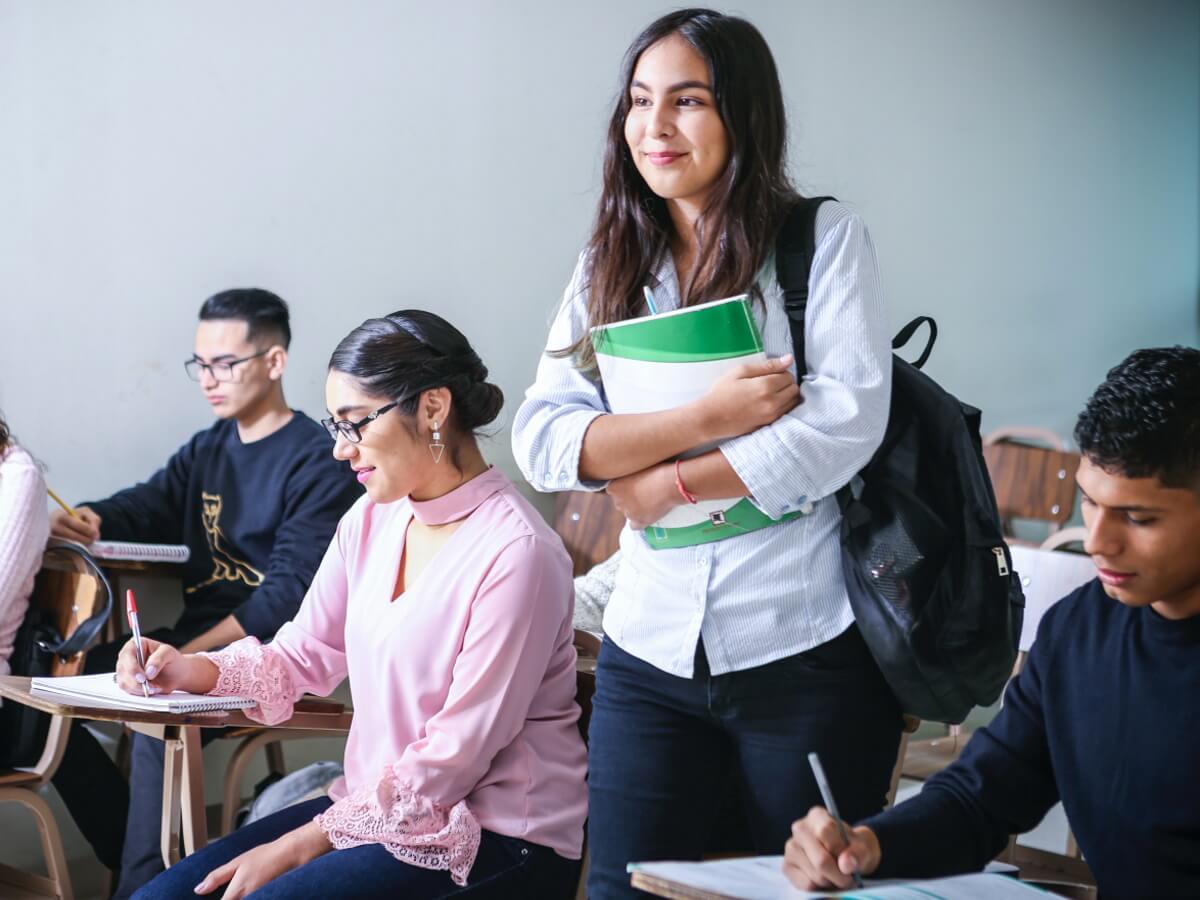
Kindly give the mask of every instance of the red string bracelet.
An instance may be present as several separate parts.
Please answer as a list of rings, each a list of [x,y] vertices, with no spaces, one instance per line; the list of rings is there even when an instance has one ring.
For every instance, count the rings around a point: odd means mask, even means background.
[[[697,504],[697,497],[686,488],[681,478],[680,467],[682,460],[676,460],[675,465],[675,484],[681,496],[690,504]]]

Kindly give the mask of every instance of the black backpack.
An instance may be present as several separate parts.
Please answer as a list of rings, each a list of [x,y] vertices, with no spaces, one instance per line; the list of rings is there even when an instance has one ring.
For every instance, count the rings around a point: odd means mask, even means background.
[[[46,552],[78,557],[86,569],[97,578],[104,598],[103,605],[87,620],[79,624],[65,640],[57,629],[55,612],[31,605],[15,637],[13,652],[9,659],[11,675],[35,677],[51,675],[55,656],[66,660],[85,650],[93,643],[108,620],[112,604],[112,592],[110,584],[96,561],[85,548],[72,542],[52,539]],[[0,706],[0,767],[29,767],[37,763],[44,749],[50,715],[11,700]]]
[[[930,340],[914,364],[893,356],[891,405],[885,437],[870,462],[836,495],[842,512],[842,568],[853,612],[863,637],[904,711],[933,722],[960,723],[974,706],[996,701],[1013,669],[1023,616],[1024,598],[1002,531],[994,494],[980,447],[980,411],[959,401],[921,371],[938,336],[935,320],[921,315],[904,327],[893,340],[893,350],[903,348],[922,324],[929,325]],[[803,199],[790,214],[777,241],[777,278],[784,292],[798,374],[805,373],[804,324],[810,266],[815,250],[815,220],[819,205],[832,196]]]

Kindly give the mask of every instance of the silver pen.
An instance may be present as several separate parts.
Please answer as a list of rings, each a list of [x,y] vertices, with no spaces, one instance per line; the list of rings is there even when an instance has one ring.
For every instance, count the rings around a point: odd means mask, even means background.
[[[838,812],[831,789],[827,780],[817,753],[812,751],[808,755],[808,760],[826,808],[836,822],[843,842],[849,847],[850,839],[844,823]],[[852,874],[856,888],[863,888],[863,882],[860,874],[856,869]]]

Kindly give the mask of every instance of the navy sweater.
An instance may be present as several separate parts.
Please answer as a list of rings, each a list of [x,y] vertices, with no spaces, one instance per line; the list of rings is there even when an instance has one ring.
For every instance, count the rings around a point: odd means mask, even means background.
[[[1025,667],[1007,689],[1003,707],[992,723],[972,736],[959,761],[932,779],[918,796],[864,822],[878,834],[882,850],[880,876],[935,876],[979,869],[1003,848],[1010,834],[1031,830],[1060,798],[1073,831],[1103,897],[1200,897],[1200,615],[1181,621],[1166,620],[1149,608],[1129,608],[1109,598],[1095,580],[1060,601],[1045,615]]]
[[[185,611],[173,630],[172,639],[182,644],[232,613],[247,634],[268,641],[282,624],[294,617],[342,515],[362,493],[348,466],[332,457],[332,441],[321,426],[297,410],[288,424],[263,439],[243,444],[234,420],[224,420],[195,435],[150,480],[88,505],[102,518],[102,539],[188,544],[192,556],[182,568]]]

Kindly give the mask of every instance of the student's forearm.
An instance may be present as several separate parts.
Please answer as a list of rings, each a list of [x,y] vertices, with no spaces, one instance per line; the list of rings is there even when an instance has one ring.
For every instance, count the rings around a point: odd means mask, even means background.
[[[641,529],[658,520],[675,507],[687,503],[676,481],[675,463],[663,462],[627,476],[612,480],[607,487],[607,492],[620,512],[626,517],[633,529]],[[684,488],[698,500],[747,496],[749,492],[720,450],[715,450],[679,463],[679,472]]]
[[[659,412],[639,414],[608,414],[594,419],[585,434],[579,460],[579,479],[586,481],[606,481],[641,471],[703,443],[708,440],[702,419],[692,405]]]
[[[701,455],[681,461],[679,467],[680,480],[686,489],[699,500],[728,498],[748,496],[750,492],[721,450],[713,450]]]
[[[223,619],[210,629],[192,639],[179,649],[184,653],[196,653],[206,651],[225,646],[246,636],[246,632],[234,616],[230,615]]]

